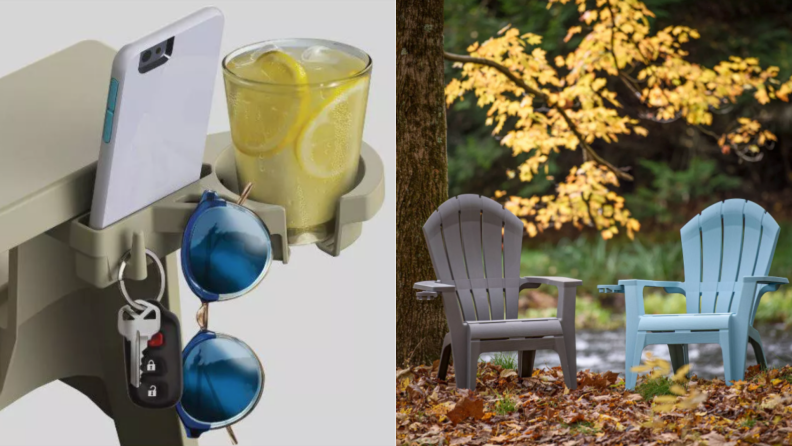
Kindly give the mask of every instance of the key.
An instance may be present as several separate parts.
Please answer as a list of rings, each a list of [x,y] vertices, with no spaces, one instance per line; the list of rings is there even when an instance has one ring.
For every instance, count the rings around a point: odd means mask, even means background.
[[[142,369],[142,362],[143,354],[148,346],[148,340],[154,335],[160,331],[161,324],[160,311],[159,307],[143,300],[136,300],[135,302],[145,307],[143,311],[139,313],[129,305],[123,306],[119,312],[118,321],[118,328],[119,332],[124,338],[130,342],[129,367],[129,377],[131,385],[137,388],[140,384]]]
[[[139,387],[135,388],[130,383],[127,387],[131,401],[141,407],[152,409],[170,408],[177,404],[181,397],[183,388],[183,370],[181,340],[181,331],[179,321],[175,314],[170,311],[158,301],[149,301],[160,308],[161,324],[160,331],[149,339],[148,347],[145,351],[142,367],[142,375]],[[128,355],[131,346],[125,342]]]

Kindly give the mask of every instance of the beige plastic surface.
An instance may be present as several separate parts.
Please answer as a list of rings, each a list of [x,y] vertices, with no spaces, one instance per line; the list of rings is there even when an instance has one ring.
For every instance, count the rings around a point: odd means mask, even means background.
[[[33,390],[58,378],[83,393],[113,419],[122,445],[196,445],[196,441],[186,438],[175,410],[146,410],[133,405],[128,397],[122,342],[117,332],[117,310],[125,303],[116,286],[117,265],[122,255],[132,248],[129,278],[143,280],[127,282],[132,296],[154,295],[159,283],[145,278],[149,275],[142,254],[144,246],[166,259],[167,292],[162,302],[179,317],[177,253],[185,225],[204,189],[214,190],[227,199],[236,201],[238,188],[229,133],[208,135],[201,180],[98,232],[87,225],[110,71],[115,51],[99,42],[87,40],[0,79],[0,160],[0,410]],[[362,222],[375,216],[384,198],[384,171],[380,157],[364,143],[356,187],[339,200],[334,237],[317,246],[335,257],[361,235]],[[289,261],[284,208],[247,200],[245,205],[263,219],[271,233],[275,260]]]
[[[124,302],[116,287],[97,289],[76,276],[78,259],[69,245],[47,234],[50,229],[63,224],[86,212],[90,205],[110,69],[115,51],[99,42],[82,42],[0,79],[0,196],[0,410],[38,387],[59,379],[86,395],[102,410],[114,419],[120,442],[125,445],[197,445],[196,441],[186,438],[175,410],[144,410],[134,405],[128,397],[122,342],[117,332],[117,312]],[[178,286],[177,257],[174,253],[166,258],[168,284]],[[148,281],[132,284],[134,295],[154,293],[159,284]],[[178,289],[170,286],[163,302],[178,315]]]

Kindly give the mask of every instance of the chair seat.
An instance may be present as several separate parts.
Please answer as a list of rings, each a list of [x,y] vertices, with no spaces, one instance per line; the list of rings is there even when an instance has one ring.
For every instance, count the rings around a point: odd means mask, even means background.
[[[689,330],[717,330],[729,328],[729,320],[732,315],[731,313],[698,313],[694,314],[666,314],[644,315],[639,316],[638,331],[666,331]]]
[[[538,318],[536,319],[515,319],[484,321],[472,321],[468,322],[471,335],[471,339],[479,340],[490,339],[516,338],[527,337],[554,336],[563,334],[560,320],[556,318]]]

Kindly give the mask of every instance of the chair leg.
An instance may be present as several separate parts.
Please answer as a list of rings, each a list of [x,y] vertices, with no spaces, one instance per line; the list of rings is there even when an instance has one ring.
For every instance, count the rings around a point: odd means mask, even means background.
[[[438,380],[446,380],[448,367],[451,355],[452,346],[451,345],[451,338],[449,333],[445,337],[443,346],[441,350],[441,354],[439,366],[438,371]]]
[[[757,362],[762,370],[767,370],[768,367],[766,357],[764,353],[761,339],[760,335],[756,329],[750,326],[749,331],[749,338],[748,340],[754,350]]]
[[[526,350],[518,352],[518,374],[520,378],[524,378],[532,376],[535,360],[535,350]]]
[[[730,354],[732,367],[732,379],[736,381],[740,381],[744,379],[745,375],[745,368],[747,352],[748,336],[748,326],[737,326],[735,327],[731,327],[728,331],[731,350]]]
[[[673,369],[676,373],[683,365],[689,364],[688,345],[686,344],[669,344],[668,346]],[[686,376],[690,377],[689,372]]]
[[[468,344],[468,358],[467,381],[465,388],[475,391],[477,381],[478,361],[480,353],[480,346],[479,341],[473,341]],[[459,389],[459,384],[457,386]]]
[[[727,387],[730,386],[735,378],[735,371],[733,367],[732,357],[735,352],[733,351],[729,334],[729,330],[720,330],[719,335],[719,343],[721,347],[724,366],[724,376]]]
[[[628,347],[632,344],[633,348],[626,351],[625,372],[625,388],[628,390],[634,390],[637,380],[637,373],[632,371],[632,367],[640,365],[642,351],[645,346],[645,333],[638,332],[632,337],[633,343],[630,342],[630,335],[628,332]]]
[[[454,367],[454,372],[457,389],[467,388],[468,370],[468,341],[462,336],[455,338],[454,337],[451,343],[451,348],[453,353]]]
[[[555,337],[555,348],[559,356],[566,386],[571,390],[575,390],[577,387],[575,350],[568,351],[564,337]]]

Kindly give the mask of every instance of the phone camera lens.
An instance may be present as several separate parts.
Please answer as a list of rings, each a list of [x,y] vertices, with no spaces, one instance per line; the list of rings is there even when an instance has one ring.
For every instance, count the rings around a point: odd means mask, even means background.
[[[152,54],[150,50],[146,50],[142,55],[141,59],[144,63],[146,62],[151,58]]]
[[[161,52],[161,48],[157,48],[156,50],[156,54],[159,55]]]

